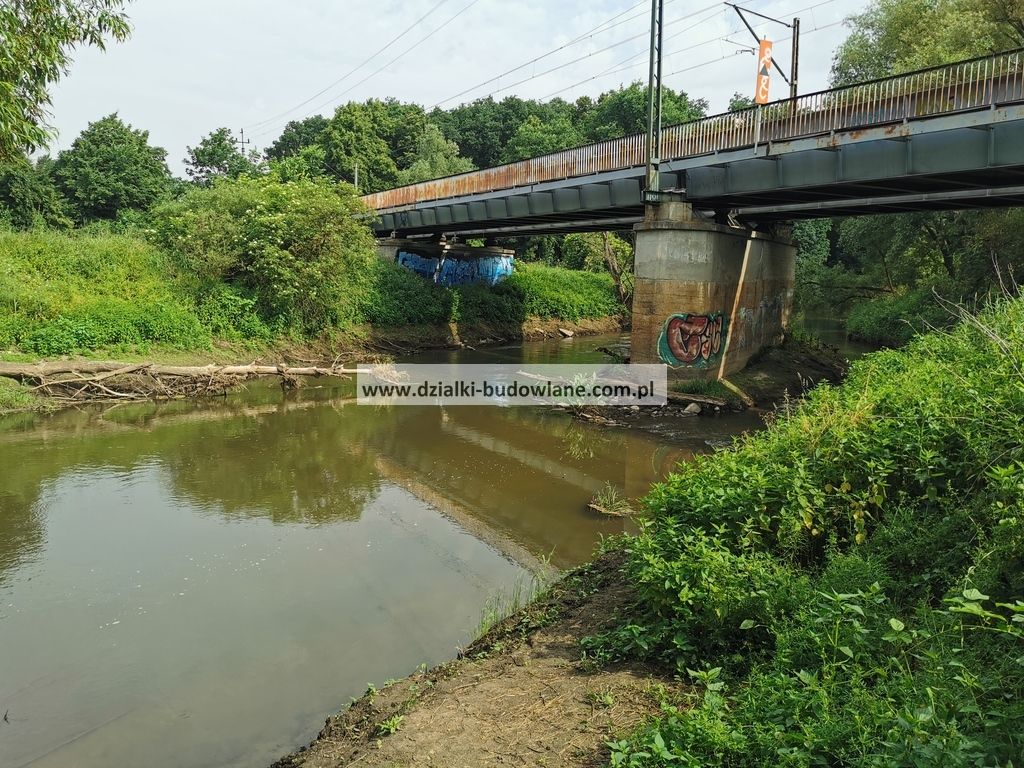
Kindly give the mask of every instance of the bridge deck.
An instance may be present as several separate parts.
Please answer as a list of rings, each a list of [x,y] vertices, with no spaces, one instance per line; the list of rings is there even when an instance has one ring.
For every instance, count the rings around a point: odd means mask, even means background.
[[[748,217],[775,218],[875,210],[962,206],[975,199],[980,204],[1018,204],[1024,200],[1024,161],[1011,145],[1024,146],[1023,113],[1012,106],[1024,103],[1024,48],[818,93],[668,127],[662,132],[663,189],[680,189],[700,208],[735,210]],[[367,195],[362,199],[382,216],[377,230],[405,232],[452,231],[508,232],[604,228],[634,220],[642,213],[640,186],[646,161],[644,136],[639,134]],[[912,149],[956,154],[970,162],[931,166]]]

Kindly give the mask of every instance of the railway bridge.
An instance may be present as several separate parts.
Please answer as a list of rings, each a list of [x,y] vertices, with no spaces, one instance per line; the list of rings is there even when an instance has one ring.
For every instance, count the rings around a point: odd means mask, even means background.
[[[646,189],[646,136],[639,134],[367,195],[362,200],[379,214],[374,227],[380,238],[482,237],[634,229],[635,243],[632,359],[636,362],[665,362],[683,376],[723,376],[741,369],[761,347],[778,342],[788,324],[794,289],[795,251],[789,238],[789,223],[798,218],[1024,205],[1024,48],[798,97],[664,128],[661,135],[658,188]]]

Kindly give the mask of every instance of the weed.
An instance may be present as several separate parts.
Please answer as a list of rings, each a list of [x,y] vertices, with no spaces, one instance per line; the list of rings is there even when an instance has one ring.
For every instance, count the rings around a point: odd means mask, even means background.
[[[385,736],[392,735],[398,732],[405,718],[403,714],[396,714],[381,721],[378,725],[376,732],[378,736]]]
[[[589,505],[591,509],[606,515],[615,516],[627,516],[634,513],[627,498],[622,496],[618,487],[608,481],[603,488],[595,495]]]

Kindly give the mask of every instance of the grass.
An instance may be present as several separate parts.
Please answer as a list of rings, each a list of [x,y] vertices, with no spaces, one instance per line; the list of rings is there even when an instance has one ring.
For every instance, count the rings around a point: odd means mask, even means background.
[[[697,395],[717,398],[727,401],[735,400],[736,395],[718,380],[692,379],[694,380],[678,380],[670,383],[669,390],[676,393]]]
[[[633,514],[633,510],[628,499],[622,495],[617,486],[608,481],[603,488],[593,497],[590,507],[604,514],[614,516],[625,516]]]
[[[358,323],[382,328],[412,325],[439,327],[452,323],[519,327],[530,316],[576,320],[620,314],[622,310],[609,276],[536,265],[520,265],[512,276],[497,287],[469,286],[453,289],[435,286],[401,267],[373,258],[355,265],[366,272],[351,282],[359,287],[355,300],[346,299],[345,324],[322,328],[316,335],[281,324],[281,316],[264,315],[261,303],[238,286],[189,273],[181,255],[175,257],[132,234],[40,231],[20,232],[0,231],[0,354],[7,360],[30,360],[63,356],[141,357],[195,353],[208,356],[226,343],[232,350],[250,353],[284,342],[296,343],[355,331]]]
[[[38,401],[28,388],[10,379],[0,378],[0,413],[31,409],[37,405]]]

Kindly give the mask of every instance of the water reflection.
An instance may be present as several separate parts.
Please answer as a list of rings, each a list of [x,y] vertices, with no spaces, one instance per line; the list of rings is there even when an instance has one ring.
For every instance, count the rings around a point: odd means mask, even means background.
[[[623,530],[623,522],[590,513],[586,502],[609,481],[634,497],[708,441],[749,428],[757,420],[692,420],[669,430],[669,437],[599,428],[549,410],[522,408],[359,407],[351,403],[351,388],[343,384],[306,389],[286,397],[273,385],[258,386],[222,401],[131,405],[0,419],[0,709],[10,709],[12,724],[0,730],[0,764],[189,766],[262,765],[313,736],[318,722],[366,685],[448,657],[476,624],[488,596],[510,586],[543,557],[562,568],[587,559],[599,535]],[[593,341],[526,346],[520,354],[536,361],[595,357]],[[462,353],[468,356],[515,356],[511,348]]]

